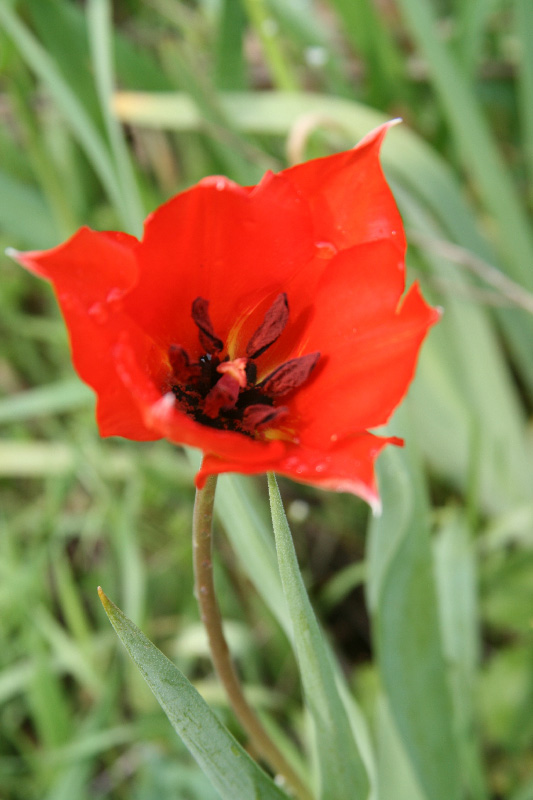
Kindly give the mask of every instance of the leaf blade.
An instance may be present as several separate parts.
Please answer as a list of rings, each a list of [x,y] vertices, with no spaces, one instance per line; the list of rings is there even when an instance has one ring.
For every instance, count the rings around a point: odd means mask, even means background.
[[[323,799],[334,797],[338,800],[363,800],[368,794],[368,781],[364,764],[352,734],[347,714],[338,691],[333,665],[302,580],[290,531],[274,474],[269,474],[268,478],[272,515],[280,575],[292,622],[296,650],[305,697],[314,723],[318,758],[321,777],[320,795]]]
[[[99,595],[107,615],[117,634],[165,712],[173,727],[224,800],[231,800],[243,796],[261,800],[287,800],[287,795],[278,788],[248,755],[211,710],[197,691],[176,666],[160,651],[150,641],[99,588]]]

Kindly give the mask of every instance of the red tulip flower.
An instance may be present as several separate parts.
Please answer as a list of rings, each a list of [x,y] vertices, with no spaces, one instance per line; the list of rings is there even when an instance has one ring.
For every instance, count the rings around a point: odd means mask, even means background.
[[[258,186],[244,188],[223,177],[209,177],[167,202],[148,217],[142,240],[118,232],[96,232],[83,227],[67,242],[51,250],[13,254],[24,267],[52,281],[69,331],[73,361],[79,374],[97,393],[97,419],[101,435],[141,440],[166,439],[202,449],[205,458],[196,482],[200,488],[208,474],[228,472],[253,473],[273,471],[322,488],[353,492],[375,505],[377,499],[373,463],[383,446],[401,441],[372,434],[368,430],[384,424],[407,391],[422,341],[439,314],[425,303],[416,284],[404,296],[406,244],[401,219],[379,164],[379,149],[388,126],[383,126],[366,137],[355,149],[295,166],[276,175],[268,172]]]

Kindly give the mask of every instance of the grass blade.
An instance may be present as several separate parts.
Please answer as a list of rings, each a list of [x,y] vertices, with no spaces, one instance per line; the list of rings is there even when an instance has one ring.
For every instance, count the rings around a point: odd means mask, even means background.
[[[128,151],[120,125],[112,111],[112,99],[114,88],[114,73],[112,59],[111,12],[108,0],[89,0],[87,7],[87,16],[89,39],[91,48],[93,69],[102,112],[116,167],[117,179],[122,196],[122,205],[127,222],[128,230],[138,236],[142,235],[144,213]]]
[[[30,32],[17,17],[8,4],[2,3],[0,7],[0,23],[17,46],[21,55],[32,70],[44,84],[60,109],[86,154],[108,195],[127,228],[129,221],[124,209],[122,197],[116,181],[114,166],[106,146],[87,112],[67,83],[48,54]]]
[[[500,227],[502,249],[508,260],[509,271],[515,280],[533,290],[533,278],[530,268],[533,258],[533,238],[530,226],[502,158],[480,109],[476,98],[442,41],[437,35],[438,26],[428,3],[420,3],[416,0],[398,0],[406,21],[429,65],[434,86],[446,111],[447,118],[453,129],[465,168],[471,176],[487,209],[491,212]]]

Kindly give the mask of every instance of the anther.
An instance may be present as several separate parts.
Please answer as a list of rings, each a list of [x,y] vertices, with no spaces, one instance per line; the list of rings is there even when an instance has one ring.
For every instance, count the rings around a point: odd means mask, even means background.
[[[320,353],[316,352],[292,359],[282,364],[263,380],[259,386],[267,395],[273,395],[277,397],[285,395],[302,385],[309,377],[320,357]]]
[[[277,340],[283,331],[288,321],[289,315],[288,299],[286,293],[281,293],[276,298],[271,306],[266,313],[262,323],[252,336],[249,341],[246,348],[246,355],[252,359],[258,357]]]
[[[192,307],[192,319],[199,329],[199,338],[202,346],[209,354],[215,354],[221,351],[224,346],[223,342],[215,335],[208,309],[209,305],[209,301],[201,297],[197,297],[193,302]]]

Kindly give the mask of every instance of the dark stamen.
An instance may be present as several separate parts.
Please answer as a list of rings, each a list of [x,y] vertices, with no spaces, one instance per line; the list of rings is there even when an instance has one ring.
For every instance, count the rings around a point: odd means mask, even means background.
[[[276,422],[288,413],[288,408],[284,407],[275,408],[269,405],[257,404],[246,407],[242,418],[243,426],[250,431],[260,430],[276,421]]]
[[[226,373],[219,379],[206,396],[204,404],[204,412],[209,418],[216,418],[221,410],[228,410],[234,407],[238,399],[240,387],[238,382],[229,374]]]
[[[257,368],[256,364],[252,361],[248,361],[246,365],[245,370],[246,375],[248,384],[250,387],[256,383],[257,373]]]
[[[320,357],[320,353],[317,352],[292,359],[281,365],[262,381],[260,386],[266,394],[273,395],[277,397],[282,396],[299,387],[305,382],[316,365]]]
[[[281,292],[276,298],[271,306],[266,313],[262,323],[252,336],[247,345],[246,350],[246,355],[250,358],[256,358],[259,356],[278,339],[285,327],[289,317],[289,311],[287,295]]]
[[[209,313],[209,301],[198,296],[192,304],[192,318],[198,329],[199,339],[204,351],[195,362],[180,344],[171,344],[167,353],[170,370],[168,381],[161,391],[172,391],[179,409],[197,422],[222,431],[230,431],[261,440],[268,436],[268,430],[280,425],[286,428],[281,434],[290,432],[284,420],[289,414],[289,408],[277,404],[279,398],[298,388],[308,379],[320,356],[318,352],[292,359],[271,372],[261,383],[257,383],[258,366],[254,360],[276,341],[286,326],[289,314],[287,295],[280,292],[265,314],[262,323],[252,336],[246,348],[246,356],[221,355],[225,349],[224,342],[216,336]]]
[[[192,307],[192,319],[199,329],[199,335],[200,343],[207,353],[215,354],[221,351],[224,346],[223,342],[215,335],[209,313],[208,309],[209,305],[209,301],[201,297],[197,297],[193,302]]]
[[[187,352],[181,346],[173,344],[170,347],[168,352],[170,364],[176,377],[179,377],[184,374],[189,366],[189,358]]]

